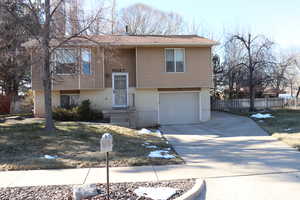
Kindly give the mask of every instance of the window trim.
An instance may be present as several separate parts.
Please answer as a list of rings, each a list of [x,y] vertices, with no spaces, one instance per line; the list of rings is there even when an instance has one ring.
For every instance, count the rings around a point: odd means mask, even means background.
[[[65,47],[67,48],[61,47],[56,49],[55,49],[53,53],[54,53],[54,70],[55,68],[54,73],[55,71],[54,75],[62,76],[66,75],[70,75],[72,76],[77,74],[75,73],[58,73],[56,72],[57,62],[57,55],[55,51],[60,50],[74,50],[75,52],[75,61],[76,59],[75,65],[79,66],[77,65],[79,64],[78,55],[78,50],[77,48]]]
[[[79,101],[80,101],[80,94],[78,93],[79,94],[75,93],[68,93],[64,94],[60,94],[59,96],[60,100],[60,107],[64,108],[63,107],[61,104],[61,96],[78,96],[79,97]],[[81,103],[79,102],[79,104],[77,106]],[[69,103],[70,103],[70,102],[69,101]]]
[[[165,58],[164,63],[165,61],[165,73],[185,73],[186,71],[186,61],[185,52],[185,48],[165,48],[164,50]],[[167,50],[174,50],[174,72],[167,72]],[[182,72],[178,72],[176,66],[176,55],[175,50],[179,50],[177,49],[183,50],[183,70]]]
[[[93,75],[92,64],[92,52],[91,48],[80,48],[80,60],[81,70],[80,70],[82,75],[90,76]],[[90,56],[89,55],[90,70],[90,74],[85,74],[83,70],[84,69],[83,64],[82,54],[82,50],[87,50],[89,52]]]

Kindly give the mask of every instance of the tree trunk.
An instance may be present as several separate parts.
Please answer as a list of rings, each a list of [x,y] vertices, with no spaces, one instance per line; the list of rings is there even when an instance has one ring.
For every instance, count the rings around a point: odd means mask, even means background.
[[[291,95],[293,98],[293,83],[291,81],[290,86]]]
[[[296,96],[298,98],[300,91],[300,87],[298,87],[298,90]]]
[[[253,71],[254,71],[252,67],[250,67],[249,72],[249,90],[250,106],[249,111],[251,112],[255,111],[255,93],[254,88],[255,90],[254,86],[255,87],[253,83]],[[251,58],[250,60],[250,66],[252,65]]]
[[[10,102],[10,114],[16,114],[16,103],[18,95],[19,94],[15,91],[13,91],[7,94],[9,95],[6,96],[9,96],[11,104]]]
[[[255,103],[254,105],[255,101],[255,93],[253,84],[251,83],[249,86],[250,103],[250,106],[249,111],[251,112],[255,111]]]
[[[255,69],[253,65],[251,51],[251,34],[249,34],[248,37],[247,45],[246,46],[248,52],[249,66],[248,64],[249,74],[249,90],[250,106],[249,111],[252,112],[255,110],[255,87],[253,81],[253,74]]]
[[[45,16],[46,16],[43,30],[42,41],[43,61],[43,79],[44,99],[45,108],[46,126],[46,130],[51,132],[55,130],[54,121],[53,123],[52,104],[52,95],[51,97],[52,86],[51,82],[52,82],[51,78],[50,65],[50,54],[49,50],[50,44],[50,0],[45,0]]]

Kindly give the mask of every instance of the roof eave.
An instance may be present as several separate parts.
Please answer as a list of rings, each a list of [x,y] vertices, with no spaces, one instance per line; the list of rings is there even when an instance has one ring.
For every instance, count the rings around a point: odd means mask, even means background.
[[[115,46],[148,46],[152,47],[151,46],[155,47],[170,46],[182,47],[186,46],[203,47],[209,47],[214,46],[220,44],[218,43],[110,43],[110,45]]]
[[[127,43],[121,42],[123,43],[117,42],[98,42],[100,43],[90,41],[86,41],[84,42],[80,41],[75,43],[69,42],[63,45],[64,46],[125,46],[123,47],[129,46],[133,46],[138,47],[136,46],[155,47],[171,46],[176,47],[183,47],[187,46],[194,47],[210,47],[214,46],[219,45],[219,42],[215,42],[199,43],[193,42],[195,43],[132,43]],[[37,42],[35,41],[36,42],[28,41],[30,42],[23,43],[22,46],[28,48],[38,46]],[[52,43],[53,46],[55,46],[55,44]]]

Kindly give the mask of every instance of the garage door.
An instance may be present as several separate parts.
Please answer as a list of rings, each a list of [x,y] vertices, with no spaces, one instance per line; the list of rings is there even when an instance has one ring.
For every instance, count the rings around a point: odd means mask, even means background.
[[[190,92],[183,92],[179,93],[160,93],[159,96],[159,118],[160,124],[184,124],[195,123],[199,122],[199,93],[195,92],[196,93]]]

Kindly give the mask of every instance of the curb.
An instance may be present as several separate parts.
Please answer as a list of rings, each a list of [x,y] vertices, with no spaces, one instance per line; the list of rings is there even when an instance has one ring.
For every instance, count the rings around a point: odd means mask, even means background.
[[[196,199],[200,200],[204,200],[205,198],[206,188],[206,184],[205,180],[200,179],[196,179],[196,182],[194,186],[188,191],[181,196],[175,199],[176,200],[196,200]]]

